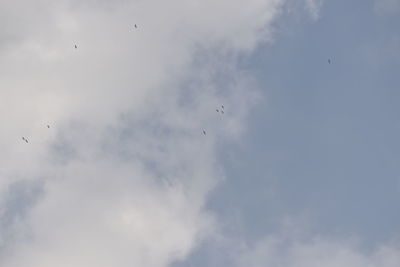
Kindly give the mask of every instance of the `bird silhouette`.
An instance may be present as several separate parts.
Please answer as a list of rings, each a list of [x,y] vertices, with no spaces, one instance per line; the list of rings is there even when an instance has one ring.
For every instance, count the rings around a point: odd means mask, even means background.
[[[134,27],[137,28],[137,25],[135,23]]]
[[[28,143],[28,140],[24,137],[22,137],[23,140],[27,143]]]
[[[77,45],[76,44],[74,45],[75,49],[77,49]]]
[[[49,124],[48,126],[47,124],[47,128],[50,128]]]
[[[328,63],[331,64],[331,59],[328,59]]]
[[[206,135],[206,131],[204,130],[203,129],[203,134]]]

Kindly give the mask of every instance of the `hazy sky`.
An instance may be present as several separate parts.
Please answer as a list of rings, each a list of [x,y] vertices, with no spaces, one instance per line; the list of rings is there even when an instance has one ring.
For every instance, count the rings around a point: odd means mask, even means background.
[[[0,267],[132,267],[194,266],[231,267],[400,267],[400,122],[399,93],[400,47],[400,0],[249,0],[245,1],[211,0],[132,1],[74,0],[0,1],[0,195]]]

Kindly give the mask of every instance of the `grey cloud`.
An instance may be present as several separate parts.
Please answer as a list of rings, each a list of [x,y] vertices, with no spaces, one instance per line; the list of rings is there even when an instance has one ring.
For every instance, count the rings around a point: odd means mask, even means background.
[[[322,0],[306,0],[306,8],[310,14],[313,19],[318,19],[320,15],[320,11],[322,4]]]
[[[261,42],[270,40],[271,24],[278,15],[282,0],[247,1],[245,6],[241,1],[115,1],[41,1],[33,3],[22,1],[1,2],[0,7],[4,28],[0,54],[1,60],[0,119],[11,123],[0,134],[1,197],[7,199],[7,188],[26,180],[26,189],[16,191],[19,196],[15,201],[2,201],[2,220],[12,227],[15,218],[21,215],[31,238],[1,249],[8,252],[0,260],[1,265],[13,267],[82,266],[166,266],[172,261],[184,258],[202,239],[213,231],[215,224],[212,217],[204,208],[207,194],[224,175],[218,163],[217,150],[221,140],[238,140],[245,126],[246,114],[256,98],[255,86],[250,77],[237,69],[236,55],[249,53]],[[215,117],[215,107],[223,103],[228,109],[224,120]],[[218,76],[222,73],[233,80],[228,84],[222,82]],[[21,135],[28,137],[29,144],[20,141]],[[207,138],[200,132],[207,127]],[[191,105],[181,104],[191,98]],[[49,123],[53,124],[51,128],[44,127]],[[35,189],[40,180],[40,190]],[[1,237],[6,233],[1,229]]]
[[[336,267],[359,267],[363,266],[380,267],[396,267],[400,262],[400,249],[395,245],[384,245],[369,252],[363,252],[357,246],[355,241],[349,240],[337,241],[339,240],[326,240],[317,237],[307,240],[278,236],[272,236],[266,238],[255,246],[250,248],[240,256],[237,262],[238,266],[246,266],[255,267],[273,265],[271,266],[304,267],[306,266],[311,267],[323,266]]]
[[[377,14],[384,15],[392,15],[396,14],[400,12],[400,1],[398,0],[375,0],[374,3],[374,10]]]
[[[0,258],[4,257],[6,253],[10,251],[18,242],[24,242],[30,238],[29,225],[26,224],[26,219],[29,215],[29,211],[37,204],[43,194],[43,185],[41,181],[31,181],[21,180],[11,184],[1,193],[0,206]]]

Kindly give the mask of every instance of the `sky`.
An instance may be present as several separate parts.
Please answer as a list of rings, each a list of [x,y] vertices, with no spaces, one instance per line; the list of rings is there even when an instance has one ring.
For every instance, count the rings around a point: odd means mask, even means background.
[[[400,0],[250,0],[246,1],[210,0],[172,0],[167,2],[154,0],[74,0],[0,1],[0,190],[0,266],[15,267],[76,267],[181,267],[185,266],[274,267],[396,267],[400,265],[400,170],[397,163],[400,159],[398,90],[400,62]]]

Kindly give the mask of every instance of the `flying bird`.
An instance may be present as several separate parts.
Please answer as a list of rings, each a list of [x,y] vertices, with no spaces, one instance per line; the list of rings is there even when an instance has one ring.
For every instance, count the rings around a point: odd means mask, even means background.
[[[49,124],[48,126],[47,124],[47,128],[50,128]]]
[[[203,134],[206,135],[206,132],[203,128]]]
[[[216,112],[219,112],[219,109],[216,109]]]
[[[28,140],[24,137],[22,137],[23,140],[27,143],[28,143]]]
[[[221,108],[224,109],[224,105],[222,105]]]
[[[137,28],[137,25],[135,23],[134,27]]]
[[[75,49],[77,49],[77,45],[76,44],[74,45]]]
[[[221,113],[224,114],[224,112],[225,111],[221,110]]]
[[[331,64],[331,59],[328,59],[328,63]]]

